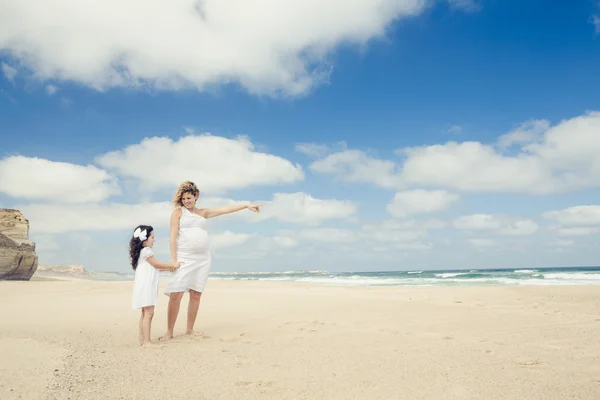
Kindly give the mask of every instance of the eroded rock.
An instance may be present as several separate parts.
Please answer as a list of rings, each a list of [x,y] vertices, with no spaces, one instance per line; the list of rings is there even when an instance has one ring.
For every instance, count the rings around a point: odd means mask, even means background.
[[[38,257],[35,251],[35,243],[29,240],[29,221],[24,217],[20,211],[12,209],[0,209],[0,280],[30,280],[37,268],[38,264]]]

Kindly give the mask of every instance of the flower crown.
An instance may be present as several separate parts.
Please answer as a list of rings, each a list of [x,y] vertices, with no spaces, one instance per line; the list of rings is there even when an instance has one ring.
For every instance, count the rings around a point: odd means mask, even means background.
[[[147,240],[147,231],[145,230],[142,231],[139,227],[134,231],[133,237],[135,238],[139,238],[140,241],[143,242],[146,240]]]

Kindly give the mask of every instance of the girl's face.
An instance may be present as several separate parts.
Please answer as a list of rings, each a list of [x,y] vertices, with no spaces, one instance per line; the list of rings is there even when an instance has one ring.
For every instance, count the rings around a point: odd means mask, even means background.
[[[181,200],[184,206],[185,207],[189,209],[193,208],[197,199],[198,198],[188,192],[187,192],[182,195],[182,196]]]
[[[147,247],[152,248],[155,240],[154,236],[154,232],[153,230],[150,234],[150,235],[146,241],[145,240],[144,246]]]

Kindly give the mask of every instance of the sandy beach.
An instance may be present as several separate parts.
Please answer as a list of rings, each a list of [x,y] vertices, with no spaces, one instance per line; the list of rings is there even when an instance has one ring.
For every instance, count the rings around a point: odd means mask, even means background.
[[[600,399],[600,292],[597,286],[458,287],[337,287],[276,282],[210,281],[202,301],[197,328],[211,337],[202,339],[182,335],[185,324],[185,311],[179,315],[174,340],[147,349],[137,346],[138,313],[130,309],[131,282],[35,279],[29,282],[0,282],[0,399],[395,399]],[[153,325],[152,338],[157,339],[165,330],[167,297],[161,294]],[[188,307],[186,295],[181,307]]]

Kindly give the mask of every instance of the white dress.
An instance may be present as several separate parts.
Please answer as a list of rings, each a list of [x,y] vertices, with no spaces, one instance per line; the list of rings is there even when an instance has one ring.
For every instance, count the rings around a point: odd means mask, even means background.
[[[148,306],[155,306],[157,302],[159,278],[159,271],[150,264],[146,259],[155,255],[149,247],[144,247],[141,251],[135,273],[133,289],[132,306],[133,310]]]
[[[172,293],[179,292],[186,292],[191,289],[198,292],[203,292],[207,280],[211,265],[211,256],[209,248],[209,238],[206,229],[206,219],[190,211],[184,207],[180,207],[182,211],[182,215],[179,221],[179,232],[177,240],[177,261],[182,263],[176,271],[172,273],[166,285],[164,293],[168,296]]]

